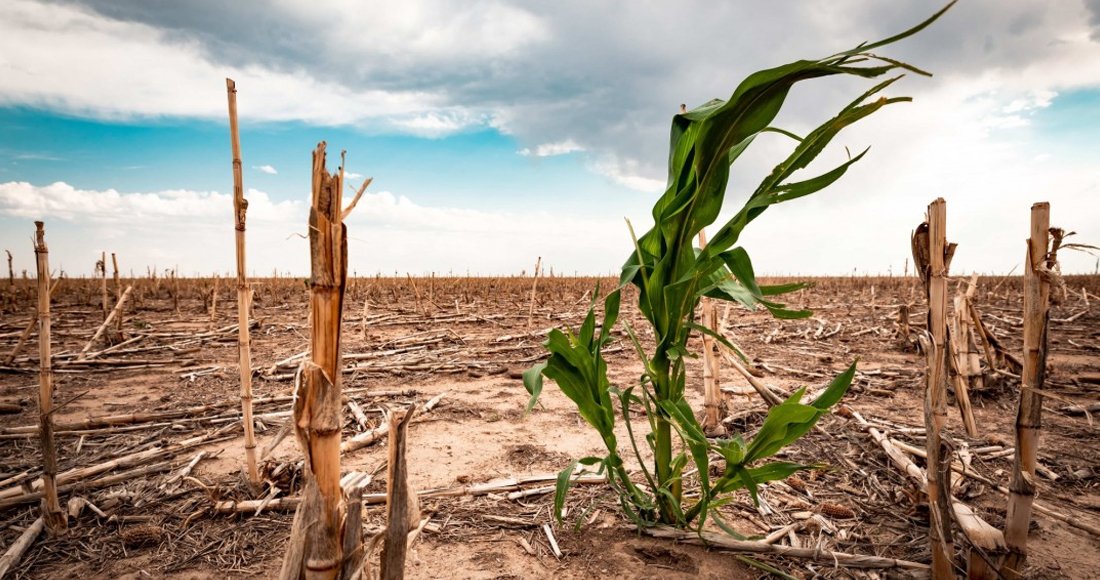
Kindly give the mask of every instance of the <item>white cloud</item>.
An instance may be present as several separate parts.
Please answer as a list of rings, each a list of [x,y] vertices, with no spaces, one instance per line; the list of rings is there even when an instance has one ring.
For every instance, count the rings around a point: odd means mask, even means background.
[[[472,127],[485,124],[486,119],[482,116],[458,109],[434,111],[410,116],[396,116],[388,120],[388,123],[402,132],[424,137],[435,138],[446,136]]]
[[[665,180],[655,177],[652,172],[644,171],[637,160],[629,158],[619,158],[613,155],[605,155],[603,158],[588,165],[592,171],[610,178],[612,181],[628,188],[644,192],[655,193],[663,192],[666,186]]]
[[[83,0],[99,9],[9,0],[0,4],[0,105],[28,105],[99,118],[182,116],[225,119],[225,94],[220,79],[228,75],[238,80],[241,118],[341,125],[435,137],[486,126],[518,140],[521,155],[544,156],[583,151],[587,168],[617,184],[655,196],[664,189],[668,122],[678,105],[726,96],[744,75],[758,68],[847,48],[860,40],[884,37],[927,15],[931,8],[921,0],[887,3],[840,0],[831,13],[799,4],[724,3],[686,7],[645,3],[610,5],[572,2],[514,5],[506,0],[486,0],[457,11],[439,0],[393,3],[321,0],[307,4],[278,0],[260,9],[240,9],[245,24],[264,18],[282,27],[248,26],[222,17],[236,10],[230,5],[207,21],[196,11],[164,4],[146,10],[141,2]],[[1100,88],[1100,60],[1086,5],[1079,2],[1031,3],[967,0],[926,31],[886,51],[937,73],[932,79],[913,76],[890,88],[891,95],[912,94],[917,102],[894,106],[844,133],[821,162],[842,160],[844,147],[874,146],[869,155],[829,192],[772,210],[745,236],[765,272],[785,263],[811,273],[841,272],[856,264],[871,271],[898,270],[907,253],[907,234],[931,197],[947,196],[952,230],[962,243],[956,267],[1007,271],[1017,261],[1020,226],[1030,202],[1043,197],[1054,202],[1054,220],[1083,233],[1100,232],[1094,201],[1100,190],[1094,161],[1077,159],[1040,125],[1042,116],[1073,90]],[[465,213],[463,209],[420,207],[397,196],[373,198],[373,210],[394,220],[372,222],[377,231],[453,231],[449,219],[502,228],[520,242],[475,232],[477,243],[449,237],[446,244],[409,246],[428,254],[467,250],[487,252],[539,251],[529,236],[509,228],[513,220],[534,233],[548,229],[526,217]],[[795,88],[780,120],[785,128],[804,132],[855,92],[850,82],[817,81]],[[761,139],[734,168],[728,202],[734,204],[785,153],[785,144]],[[379,237],[381,246],[363,251],[377,261],[406,251]],[[617,262],[616,253],[591,251],[577,263]],[[568,219],[548,213],[544,221],[567,229]],[[619,233],[622,221],[616,216],[598,222]],[[435,258],[408,254],[409,268]],[[453,255],[459,263],[492,259]]]
[[[0,105],[32,105],[109,119],[143,116],[180,115],[224,119],[226,98],[223,77],[236,79],[240,115],[250,120],[292,120],[331,125],[366,123],[387,117],[429,115],[444,102],[441,94],[415,90],[361,90],[311,77],[307,69],[277,70],[252,64],[234,66],[212,60],[198,41],[175,37],[148,25],[111,19],[74,6],[38,3],[27,0],[10,0],[0,4],[0,66],[5,78],[0,93]],[[447,127],[432,127],[441,134]]]
[[[586,151],[585,148],[572,139],[567,139],[562,141],[549,143],[540,144],[533,150],[526,148],[521,149],[517,153],[522,156],[526,156],[547,157],[565,155],[570,153]]]
[[[271,165],[261,165],[259,166],[253,166],[253,168],[263,173],[271,175],[275,175],[279,172]]]
[[[407,197],[385,191],[365,194],[348,220],[349,242],[349,268],[362,274],[399,272],[514,273],[530,267],[538,256],[561,271],[607,272],[615,268],[629,250],[629,239],[620,217],[613,219],[569,216],[541,211],[520,213],[483,211],[465,208],[419,205]],[[46,220],[53,261],[68,265],[70,274],[82,271],[72,264],[95,263],[87,257],[103,248],[119,252],[122,260],[140,270],[147,265],[179,264],[182,273],[224,271],[233,268],[233,224],[231,195],[215,192],[169,191],[124,194],[114,190],[82,190],[61,182],[40,186],[22,182],[0,183],[0,223],[6,224],[0,243],[14,245],[19,221]],[[306,201],[274,201],[263,191],[249,190],[247,245],[250,270],[266,274],[276,268],[303,276],[308,270],[308,243],[304,237],[309,210]],[[645,216],[633,216],[638,224]]]
[[[208,222],[224,218],[227,222],[232,219],[232,196],[228,194],[177,190],[143,193],[122,193],[113,189],[103,190],[82,190],[61,181],[40,187],[26,182],[0,183],[0,215],[31,219],[55,218],[70,222],[87,222],[98,225],[130,224],[136,226],[183,221]],[[249,189],[245,195],[249,201],[248,222],[285,222],[291,216],[301,212],[302,202],[294,201],[273,202],[265,192]]]

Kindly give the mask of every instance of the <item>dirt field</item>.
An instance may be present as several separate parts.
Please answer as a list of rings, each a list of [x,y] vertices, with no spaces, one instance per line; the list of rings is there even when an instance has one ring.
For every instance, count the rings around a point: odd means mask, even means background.
[[[537,409],[525,418],[520,372],[545,356],[540,344],[549,327],[580,324],[596,279],[541,278],[532,323],[528,326],[530,278],[368,278],[352,280],[345,305],[343,389],[365,414],[365,424],[347,411],[344,439],[377,426],[384,410],[443,396],[434,410],[413,421],[409,441],[411,485],[420,490],[464,487],[464,494],[421,499],[426,524],[409,554],[409,578],[754,578],[769,575],[733,554],[642,536],[620,516],[615,497],[603,484],[578,484],[570,494],[565,525],[552,528],[563,557],[555,557],[542,526],[551,522],[552,493],[477,492],[479,484],[502,478],[555,474],[573,459],[605,452],[599,440],[551,383]],[[64,537],[38,539],[13,571],[16,578],[187,578],[270,577],[278,570],[294,512],[276,504],[258,514],[216,513],[215,501],[254,499],[244,482],[237,368],[235,293],[224,280],[138,280],[135,285],[121,335],[106,333],[118,346],[80,363],[75,358],[103,319],[97,282],[64,279],[54,296],[53,324],[60,473],[147,451],[145,458],[62,483],[62,502],[86,498]],[[762,382],[787,394],[800,386],[819,387],[858,357],[860,371],[845,403],[895,440],[922,448],[923,357],[902,348],[896,330],[899,304],[912,304],[911,321],[918,327],[926,312],[917,280],[898,278],[829,278],[791,300],[817,312],[810,320],[782,321],[734,307],[728,315],[729,336],[750,355]],[[898,471],[849,412],[828,416],[785,456],[791,460],[828,466],[766,487],[760,509],[743,493],[722,511],[744,535],[762,536],[796,523],[777,543],[928,563],[926,499],[914,483]],[[1100,539],[1080,527],[1100,527],[1100,433],[1091,416],[1062,410],[1097,402],[1100,372],[1100,277],[1070,277],[1052,312],[1051,351],[1041,445],[1038,501],[1068,516],[1077,526],[1036,513],[1031,532],[1030,578],[1100,578]],[[29,281],[6,295],[0,327],[0,402],[18,402],[23,412],[0,417],[0,546],[7,548],[37,516],[37,504],[18,489],[38,477],[41,461],[36,433],[17,427],[37,424],[37,332],[31,334],[14,361],[4,364],[30,319],[35,297]],[[260,449],[270,444],[288,419],[295,367],[308,342],[306,290],[300,278],[257,281],[253,354]],[[1019,382],[1004,375],[984,392],[972,394],[980,437],[966,438],[956,406],[949,413],[950,437],[974,450],[972,469],[998,484],[1007,485],[1013,457],[994,448],[1011,448]],[[1012,352],[1020,352],[1020,279],[981,279],[977,302],[987,326]],[[730,390],[730,431],[752,433],[767,409],[741,376],[724,366],[721,385]],[[265,459],[265,472],[277,498],[295,495],[301,455],[291,435]],[[796,577],[895,577],[900,571],[863,572],[835,567],[832,562],[758,555],[757,559]],[[955,493],[995,527],[1003,526],[1006,497],[987,484],[963,478]],[[385,492],[385,441],[343,455],[344,468],[375,474],[367,493]],[[613,381],[625,385],[635,382],[642,369],[621,335],[608,356]],[[107,415],[164,413],[142,422],[105,427],[77,423]],[[702,363],[689,367],[690,399],[702,409]],[[382,506],[371,505],[363,513],[370,530],[384,520]],[[645,326],[628,296],[622,314],[638,328]],[[553,485],[551,481],[517,486],[518,492]],[[215,316],[210,316],[210,297],[216,290]]]

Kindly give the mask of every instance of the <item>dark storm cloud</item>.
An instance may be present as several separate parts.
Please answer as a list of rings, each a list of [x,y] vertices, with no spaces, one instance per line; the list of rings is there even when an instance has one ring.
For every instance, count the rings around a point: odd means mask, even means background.
[[[692,105],[726,95],[748,72],[796,59],[817,57],[896,33],[926,18],[940,6],[926,1],[887,2],[843,1],[826,3],[684,2],[675,4],[563,2],[482,2],[460,11],[445,3],[308,3],[309,13],[291,2],[150,2],[138,0],[85,0],[76,2],[109,18],[141,23],[163,31],[171,38],[197,42],[212,60],[240,67],[251,65],[305,74],[355,90],[420,91],[440,96],[448,106],[495,115],[497,126],[527,146],[573,139],[597,158],[636,161],[641,172],[653,177],[661,176],[668,121],[680,102]],[[1020,68],[1041,60],[1062,41],[1056,27],[1070,14],[1084,13],[1079,2],[1003,2],[996,0],[970,0],[960,3],[930,29],[884,52],[951,79],[979,75],[988,70]],[[783,118],[797,127],[820,121],[813,112],[832,108],[853,93],[852,82],[823,82],[794,93]],[[935,83],[912,79],[898,87],[895,93],[919,94]],[[515,20],[530,37],[499,40]],[[1084,0],[1093,24],[1097,22],[1100,0]],[[447,28],[464,13],[460,35]],[[500,50],[483,50],[478,47],[500,41]]]

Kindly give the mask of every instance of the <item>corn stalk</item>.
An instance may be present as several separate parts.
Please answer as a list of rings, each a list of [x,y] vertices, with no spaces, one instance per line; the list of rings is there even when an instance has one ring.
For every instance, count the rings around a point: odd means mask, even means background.
[[[689,357],[688,341],[693,331],[705,334],[738,352],[727,339],[695,321],[695,312],[703,297],[740,303],[751,309],[763,307],[780,319],[805,318],[812,312],[788,309],[773,297],[805,288],[806,284],[758,285],[748,253],[736,244],[743,229],[770,206],[813,194],[832,184],[865,155],[866,150],[818,176],[795,182],[793,173],[808,166],[841,130],[891,104],[906,101],[908,97],[874,97],[902,77],[896,76],[876,84],[804,137],[771,126],[791,89],[799,82],[837,75],[873,78],[901,69],[928,75],[917,68],[871,52],[922,30],[948,9],[949,5],[924,22],[900,34],[819,60],[805,60],[753,73],[740,84],[728,100],[716,99],[674,116],[672,123],[668,187],[651,210],[655,226],[637,238],[630,227],[635,249],[622,268],[620,284],[605,300],[605,318],[597,337],[594,304],[578,332],[552,330],[546,343],[552,357],[525,373],[525,385],[534,402],[541,391],[543,375],[554,380],[603,439],[609,455],[579,460],[606,469],[627,513],[638,525],[703,523],[719,495],[744,487],[755,498],[758,483],[786,477],[810,466],[765,460],[808,431],[847,390],[855,371],[854,365],[839,376],[811,404],[802,404],[803,389],[770,410],[761,429],[749,443],[740,436],[708,441],[685,398],[685,358]],[[691,244],[700,231],[716,221],[723,206],[731,166],[758,135],[769,131],[795,140],[794,150],[757,187],[703,249]],[[638,288],[638,308],[654,331],[655,350],[646,352],[630,326],[624,323],[645,368],[640,384],[621,390],[609,384],[601,351],[617,318],[621,289],[630,283]],[[633,483],[623,468],[614,431],[614,398],[618,400],[635,455],[643,466],[645,486]],[[628,409],[634,404],[644,407],[651,432],[645,439],[654,457],[651,471],[635,443]],[[684,475],[690,461],[697,468],[699,488],[694,504],[684,505]],[[720,476],[712,481],[708,464],[713,454],[726,462]],[[571,467],[561,474],[556,514],[560,508]],[[687,450],[674,450],[674,432]]]
[[[57,452],[54,441],[53,422],[53,379],[51,350],[50,277],[48,254],[48,248],[45,241],[44,222],[35,221],[36,230],[34,241],[37,270],[39,342],[40,357],[39,362],[39,437],[43,460],[43,470],[42,479],[43,485],[42,518],[50,535],[59,535],[67,529],[66,513],[62,511],[59,502],[56,480],[57,470]]]
[[[326,168],[326,142],[321,142],[313,152],[312,203],[309,219],[309,233],[311,256],[310,300],[311,339],[310,360],[302,363],[300,383],[296,387],[293,415],[295,434],[305,457],[302,500],[295,517],[289,545],[280,576],[284,580],[300,578],[329,580],[341,577],[346,545],[354,551],[360,546],[361,530],[345,528],[346,507],[342,492],[340,446],[342,419],[341,370],[341,327],[347,275],[347,231],[343,222],[371,180],[366,181],[347,209],[341,209],[344,174],[343,165],[337,175],[330,174]],[[344,534],[352,534],[346,544]]]
[[[256,457],[256,443],[252,410],[252,390],[251,379],[252,375],[250,342],[249,315],[252,299],[252,290],[247,281],[245,242],[246,218],[248,203],[243,191],[243,178],[237,113],[235,81],[226,78],[230,124],[234,189],[233,206],[234,210],[238,305],[238,344],[240,388],[247,471],[249,482],[255,489],[261,484]],[[178,285],[175,296],[178,312]]]
[[[1057,253],[1062,235],[1061,230],[1050,229],[1049,203],[1041,202],[1033,205],[1031,211],[1031,226],[1025,260],[1024,285],[1024,326],[1023,331],[1024,353],[1016,428],[1016,453],[1005,524],[1005,538],[1008,550],[1000,571],[1006,578],[1017,578],[1023,575],[1027,554],[1027,541],[1036,486],[1036,474],[1039,437],[1042,428],[1041,417],[1048,342],[1049,308],[1051,281],[1057,268]],[[1051,233],[1057,233],[1051,245]]]

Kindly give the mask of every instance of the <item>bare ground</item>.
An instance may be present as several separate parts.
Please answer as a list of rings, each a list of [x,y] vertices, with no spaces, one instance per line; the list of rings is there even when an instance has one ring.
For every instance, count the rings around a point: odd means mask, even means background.
[[[95,293],[74,281],[55,303],[56,423],[67,424],[94,417],[224,404],[194,415],[57,437],[61,472],[223,429],[225,439],[157,459],[161,469],[101,485],[122,468],[77,482],[61,498],[85,497],[103,513],[82,509],[65,537],[39,539],[15,569],[15,578],[185,578],[270,577],[277,571],[290,527],[289,511],[221,515],[212,510],[215,500],[253,498],[241,474],[244,465],[237,402],[235,313],[231,297],[223,288],[215,320],[206,315],[202,281],[185,281],[182,291],[142,279],[124,328],[126,337],[141,339],[95,358],[109,362],[99,367],[65,362],[85,345],[101,318]],[[542,279],[532,327],[528,328],[527,280],[458,279],[373,279],[353,281],[346,308],[344,348],[349,368],[343,388],[365,410],[372,428],[383,410],[445,394],[435,411],[421,416],[410,428],[410,481],[418,489],[467,486],[500,478],[555,473],[577,457],[601,454],[603,445],[551,383],[534,413],[522,414],[527,397],[517,373],[539,360],[545,328],[580,323],[593,279]],[[612,578],[753,578],[768,574],[731,554],[642,536],[621,517],[614,495],[602,484],[577,485],[570,496],[564,524],[552,527],[563,557],[555,557],[541,525],[551,523],[552,493],[509,499],[505,493],[422,500],[428,523],[410,553],[407,574],[413,578]],[[818,312],[812,320],[784,322],[735,309],[730,313],[731,338],[753,357],[763,382],[789,393],[799,386],[820,387],[858,356],[861,372],[845,403],[899,440],[923,448],[923,438],[905,429],[922,427],[922,358],[899,347],[894,325],[898,304],[914,302],[914,323],[924,316],[911,279],[830,279],[793,300]],[[767,487],[759,509],[743,494],[723,509],[724,518],[745,535],[763,536],[789,523],[809,522],[778,543],[927,562],[927,507],[921,491],[888,463],[883,451],[843,412],[829,417],[787,453],[787,459],[828,466]],[[1039,500],[1088,525],[1100,525],[1098,432],[1090,417],[1059,412],[1065,406],[1096,403],[1100,362],[1100,306],[1071,294],[1053,309],[1052,350],[1040,461],[1058,479],[1040,478]],[[259,288],[253,351],[261,449],[271,442],[286,420],[287,400],[264,403],[263,397],[289,395],[296,361],[272,366],[306,349],[308,329],[301,281],[267,280]],[[0,372],[0,400],[23,403],[23,413],[0,416],[0,480],[0,490],[36,478],[40,464],[37,439],[8,429],[35,423],[37,339],[33,333],[21,356]],[[1100,544],[1092,534],[1039,513],[1031,531],[1031,578],[1095,578]],[[965,438],[956,410],[950,412],[950,433],[971,447],[1011,446],[1018,384],[1008,378],[973,397],[980,437]],[[983,281],[980,308],[994,334],[1019,351],[1019,285]],[[286,495],[294,495],[300,453],[290,436],[266,460],[268,479]],[[991,524],[1002,526],[1006,499],[987,485],[967,480],[955,492]],[[875,577],[824,562],[761,556],[756,559],[796,576]],[[376,474],[368,493],[385,491],[385,444],[344,455],[344,468]],[[756,395],[732,394],[729,428],[752,434],[766,410]],[[0,508],[0,545],[8,546],[37,515],[33,502]],[[621,337],[609,358],[614,383],[634,383],[642,370]],[[15,307],[0,320],[0,360],[11,351],[28,320],[27,309]],[[1012,457],[974,456],[973,468],[1003,486],[1008,481]],[[688,375],[691,402],[701,409],[701,368]],[[1070,290],[1100,292],[1096,277],[1071,280]],[[382,507],[370,505],[363,514],[368,527],[383,524]],[[724,368],[722,386],[744,391],[745,380]],[[170,478],[201,451],[207,452],[187,478]],[[348,412],[345,438],[365,430]],[[624,316],[641,328],[639,315],[624,303]],[[33,297],[25,292],[14,299],[29,304]]]

